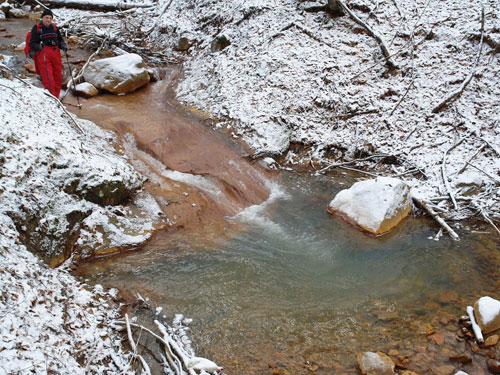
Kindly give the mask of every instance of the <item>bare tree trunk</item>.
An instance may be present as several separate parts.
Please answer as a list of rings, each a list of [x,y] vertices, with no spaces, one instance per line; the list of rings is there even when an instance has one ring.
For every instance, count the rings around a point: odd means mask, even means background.
[[[332,15],[337,16],[343,16],[346,14],[345,13],[341,4],[339,4],[338,0],[328,0],[327,8]]]
[[[77,9],[92,10],[107,11],[124,10],[134,8],[147,8],[153,6],[150,4],[139,3],[131,2],[127,3],[118,0],[113,2],[104,2],[88,0],[43,0],[44,6],[55,7],[65,7]],[[33,0],[29,0],[26,2],[35,4],[39,2]]]

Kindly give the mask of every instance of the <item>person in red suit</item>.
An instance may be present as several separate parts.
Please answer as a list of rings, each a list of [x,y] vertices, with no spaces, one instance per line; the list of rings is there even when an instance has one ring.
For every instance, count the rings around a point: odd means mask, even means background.
[[[29,43],[30,50],[29,55],[34,59],[36,70],[40,74],[45,89],[46,89],[57,98],[59,97],[62,81],[62,62],[60,50],[67,51],[67,46],[55,24],[52,23],[53,15],[51,11],[47,9],[43,11],[40,23],[34,26],[31,31],[31,35]]]

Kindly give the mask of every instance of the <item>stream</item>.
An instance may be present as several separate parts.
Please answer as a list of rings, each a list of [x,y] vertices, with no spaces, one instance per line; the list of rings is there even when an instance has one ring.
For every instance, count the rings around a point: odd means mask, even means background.
[[[192,319],[191,336],[198,354],[210,358],[223,365],[227,374],[307,373],[326,374],[358,373],[355,356],[363,351],[391,351],[413,370],[428,372],[437,367],[450,365],[449,353],[462,353],[466,349],[464,342],[457,341],[458,319],[480,295],[496,295],[498,286],[499,246],[489,235],[463,229],[459,243],[446,236],[434,240],[438,229],[431,219],[410,217],[391,233],[378,238],[367,235],[327,213],[326,206],[336,193],[352,184],[360,176],[339,172],[324,176],[284,171],[270,173],[244,158],[245,151],[221,132],[213,131],[204,120],[175,101],[173,88],[181,72],[173,67],[164,80],[124,97],[104,95],[86,101],[80,115],[124,136],[133,133],[138,147],[131,157],[140,157],[144,152],[162,161],[156,168],[168,168],[209,179],[221,190],[204,194],[199,206],[211,208],[198,215],[197,220],[187,219],[177,231],[161,232],[141,250],[81,264],[77,272],[90,282],[118,288],[123,292],[148,297],[153,309],[160,307],[167,318],[179,313]],[[173,206],[178,215],[189,218],[190,205]],[[197,187],[192,185],[189,197],[195,198]]]
[[[326,207],[337,192],[350,186],[359,176],[338,172],[323,176],[285,171],[267,172],[246,157],[244,147],[232,141],[223,132],[213,131],[207,118],[185,108],[175,101],[174,87],[182,72],[176,67],[168,69],[165,79],[126,96],[103,95],[82,101],[83,110],[71,109],[77,114],[117,133],[123,143],[131,133],[135,142],[128,154],[137,165],[147,165],[150,181],[145,189],[170,203],[165,209],[165,215],[175,215],[178,225],[175,230],[160,231],[141,250],[93,260],[79,265],[77,273],[89,283],[119,288],[122,292],[143,295],[169,319],[179,313],[192,319],[190,335],[197,354],[211,359],[224,366],[226,374],[358,374],[356,355],[364,351],[382,351],[412,370],[427,373],[439,373],[436,369],[451,365],[474,374],[486,373],[483,356],[471,352],[468,345],[460,339],[458,317],[482,295],[498,296],[500,284],[500,246],[493,236],[464,227],[460,231],[461,241],[455,242],[445,235],[438,240],[434,239],[438,229],[431,219],[410,217],[389,234],[378,238],[365,235],[346,223],[327,214]],[[466,353],[474,358],[473,364],[463,365],[449,360],[450,353]],[[12,24],[21,35],[32,21]],[[170,176],[180,171],[184,179],[172,182]],[[73,97],[64,101],[76,103]]]

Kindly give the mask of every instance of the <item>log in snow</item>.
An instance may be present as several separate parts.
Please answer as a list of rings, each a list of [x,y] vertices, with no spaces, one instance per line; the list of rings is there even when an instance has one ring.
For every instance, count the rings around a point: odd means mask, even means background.
[[[44,3],[46,6],[53,7],[63,7],[79,9],[90,10],[108,11],[125,10],[135,8],[149,8],[155,6],[155,4],[149,3],[143,3],[115,1],[85,0],[45,0]],[[29,0],[28,3],[37,3],[37,1]]]

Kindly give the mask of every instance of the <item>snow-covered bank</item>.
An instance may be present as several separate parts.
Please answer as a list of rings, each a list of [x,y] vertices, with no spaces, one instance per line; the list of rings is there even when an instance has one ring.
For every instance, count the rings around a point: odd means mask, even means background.
[[[350,160],[369,155],[395,155],[384,160],[377,158],[357,165],[366,165],[381,174],[402,175],[426,199],[442,196],[440,208],[454,207],[446,196],[449,192],[463,199],[450,215],[457,220],[482,212],[500,219],[500,126],[500,55],[493,53],[494,42],[500,42],[500,4],[496,1],[430,1],[386,2],[355,0],[347,2],[357,15],[384,38],[399,68],[389,73],[377,42],[348,17],[333,18],[321,8],[327,2],[279,1],[248,1],[192,1],[174,2],[161,19],[160,25],[148,38],[157,45],[160,39],[173,50],[182,37],[190,42],[185,78],[178,88],[179,99],[228,120],[222,123],[251,146],[256,154],[286,154],[285,161],[290,164]],[[436,115],[432,109],[460,85],[473,70],[480,43],[482,5],[485,11],[485,42],[473,79],[458,98]],[[290,151],[289,146],[296,143],[304,145],[300,154]],[[446,177],[441,173],[444,159]]]
[[[178,99],[209,112],[223,120],[218,123],[251,146],[255,156],[272,155],[287,165],[311,165],[322,169],[332,163],[354,161],[349,167],[368,170],[378,175],[402,176],[420,198],[431,201],[446,217],[457,220],[478,216],[500,219],[500,101],[500,53],[500,4],[494,0],[465,2],[421,0],[385,2],[366,0],[353,0],[345,2],[358,17],[380,35],[398,67],[389,71],[377,41],[348,16],[334,17],[326,11],[326,1],[235,1],[188,1],[158,2],[155,10],[134,10],[127,19],[131,27],[125,28],[122,23],[109,23],[110,14],[101,14],[92,19],[92,25],[70,11],[58,11],[73,33],[80,33],[90,45],[99,45],[104,38],[118,51],[123,49],[148,55],[157,62],[174,58],[185,62],[185,77],[178,87]],[[460,93],[438,111],[433,110],[455,91]],[[484,6],[484,31],[481,25]],[[128,34],[135,30],[134,38]]]
[[[51,373],[84,374],[121,374],[136,373],[131,369],[130,356],[123,349],[120,336],[109,328],[109,323],[120,315],[111,295],[100,288],[91,288],[80,283],[64,269],[51,269],[28,250],[26,244],[49,260],[71,251],[76,237],[81,231],[87,245],[91,244],[94,237],[104,236],[89,224],[79,221],[87,214],[96,225],[101,225],[112,216],[116,206],[101,207],[98,200],[108,194],[99,194],[103,181],[118,190],[123,184],[133,191],[141,185],[143,179],[110,144],[111,135],[100,130],[91,122],[76,120],[86,133],[82,135],[67,114],[40,89],[31,87],[19,81],[0,78],[0,247],[0,374]],[[114,219],[109,225],[121,242],[126,233]],[[146,221],[137,219],[133,225],[144,225]],[[122,212],[120,216],[127,221],[127,215]]]
[[[78,282],[63,269],[50,269],[17,241],[15,227],[7,221],[5,216],[0,216],[0,225],[4,234],[7,229],[7,235],[0,236],[0,322],[0,374],[56,373],[77,374],[134,374],[129,364],[131,356],[124,352],[120,338],[108,325],[114,319],[118,317],[118,310],[110,304],[110,296],[99,288],[91,289]]]

